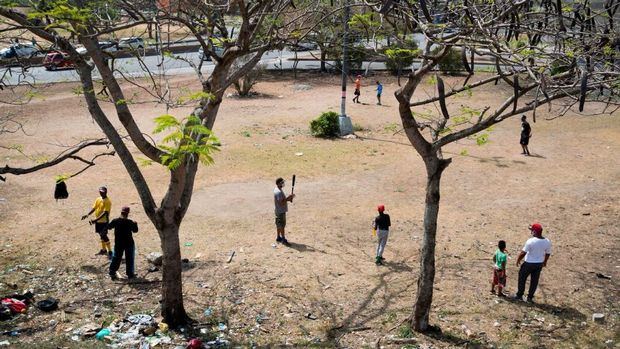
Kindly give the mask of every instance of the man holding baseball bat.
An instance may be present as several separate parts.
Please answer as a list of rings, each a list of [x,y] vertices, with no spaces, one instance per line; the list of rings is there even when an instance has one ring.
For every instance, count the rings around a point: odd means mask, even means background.
[[[275,218],[275,222],[277,230],[277,235],[276,242],[280,242],[286,246],[290,245],[285,236],[286,216],[286,212],[288,211],[288,207],[287,202],[292,202],[295,195],[293,193],[287,197],[282,189],[285,184],[285,180],[281,177],[276,180],[276,186],[277,186],[274,190]]]

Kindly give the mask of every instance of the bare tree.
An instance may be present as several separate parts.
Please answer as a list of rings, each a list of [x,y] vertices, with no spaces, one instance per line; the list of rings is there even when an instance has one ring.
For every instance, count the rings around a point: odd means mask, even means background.
[[[7,7],[0,7],[0,17],[14,28],[25,29],[68,53],[76,65],[84,98],[91,116],[103,132],[121,160],[137,190],[145,212],[158,232],[163,253],[162,296],[161,311],[166,322],[173,328],[189,321],[183,303],[179,229],[190,203],[199,163],[212,161],[210,154],[216,147],[212,132],[226,88],[245,75],[257,64],[266,51],[281,46],[291,34],[289,27],[315,14],[310,7],[298,8],[289,0],[265,1],[240,1],[226,2],[189,0],[180,2],[177,9],[162,9],[156,14],[148,14],[131,1],[119,0],[108,4],[133,15],[119,18],[112,26],[107,20],[104,24],[93,15],[100,12],[101,2],[78,1],[50,4],[47,10],[26,14]],[[199,42],[205,53],[211,56],[215,64],[211,73],[205,76],[200,63],[193,65],[202,89],[186,99],[195,106],[190,116],[181,120],[168,115],[157,118],[157,131],[170,130],[169,144],[163,145],[154,144],[137,125],[122,87],[123,80],[142,89],[146,94],[172,108],[179,105],[173,99],[162,62],[171,55],[161,51],[160,71],[153,71],[137,56],[143,68],[145,78],[141,80],[128,77],[121,71],[110,68],[97,42],[100,38],[123,29],[136,28],[148,24],[155,26],[160,36],[164,29],[160,24],[167,21],[187,28]],[[158,204],[134,157],[127,148],[130,142],[153,163],[165,166],[169,169],[169,181],[166,193]],[[95,67],[101,77],[122,127],[119,131],[111,124],[112,116],[103,111],[101,104],[109,101],[97,99],[93,74]],[[65,32],[69,32],[88,50],[85,56],[79,56]],[[215,55],[214,37],[223,42],[224,52],[220,55]],[[244,64],[233,67],[238,57],[251,56]],[[227,18],[237,24],[236,35],[232,35]],[[151,87],[143,86],[145,80],[150,83]],[[44,24],[42,19],[50,20],[50,24]]]
[[[435,272],[435,250],[440,198],[440,182],[442,174],[453,159],[444,157],[441,148],[456,141],[473,136],[515,115],[532,112],[535,120],[537,108],[555,103],[561,116],[570,109],[583,110],[585,101],[598,102],[603,106],[596,109],[600,112],[614,112],[620,104],[618,98],[620,75],[618,52],[620,48],[619,33],[612,23],[620,1],[608,0],[603,11],[594,10],[589,1],[564,4],[560,1],[540,0],[505,0],[487,1],[467,0],[434,2],[432,7],[424,0],[413,2],[385,0],[375,8],[395,27],[407,26],[409,32],[421,32],[428,41],[419,67],[408,74],[407,83],[395,93],[399,106],[399,113],[406,136],[425,164],[427,179],[424,220],[424,238],[421,246],[419,275],[415,303],[410,319],[411,326],[418,331],[429,331],[429,315],[432,301]],[[453,48],[461,50],[463,63],[468,73],[461,87],[455,86],[448,91],[440,76],[436,75],[437,92],[435,96],[422,100],[412,100],[414,93],[423,80],[436,74],[438,62]],[[497,106],[488,106],[479,110],[456,111],[448,104],[450,98],[464,91],[473,91],[499,82],[508,84],[514,93]],[[489,57],[496,61],[496,73],[485,75],[475,82],[469,82],[475,74],[474,57]],[[411,110],[413,106],[439,104],[437,115],[420,115]]]

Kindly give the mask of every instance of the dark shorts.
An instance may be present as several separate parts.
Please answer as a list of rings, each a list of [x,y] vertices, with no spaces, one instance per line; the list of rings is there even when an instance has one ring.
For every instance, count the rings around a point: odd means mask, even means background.
[[[354,95],[359,96],[361,94],[359,89],[355,89]]]
[[[105,242],[109,241],[108,234],[108,228],[107,230],[108,223],[97,223],[96,221],[95,226],[95,232],[100,235],[101,240]]]
[[[280,214],[276,214],[275,217],[275,223],[277,228],[285,228],[286,224],[286,213],[282,213]]]
[[[520,144],[523,145],[528,145],[529,143],[529,138],[528,136],[524,136],[522,135],[520,139]]]

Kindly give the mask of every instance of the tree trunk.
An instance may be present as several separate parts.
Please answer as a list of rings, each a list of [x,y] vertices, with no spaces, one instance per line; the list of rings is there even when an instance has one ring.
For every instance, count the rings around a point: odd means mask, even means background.
[[[326,61],[326,55],[327,53],[325,49],[321,49],[320,58],[320,72],[325,72],[327,71],[326,66],[325,59]]]
[[[450,160],[439,159],[435,153],[430,159],[425,159],[427,174],[427,182],[424,221],[424,236],[420,252],[420,274],[418,280],[418,285],[416,299],[411,319],[411,325],[414,330],[421,332],[428,330],[429,324],[429,315],[432,302],[434,280],[435,274],[435,251],[437,222],[439,209],[440,195],[440,181],[443,170],[448,166]]]
[[[162,295],[161,312],[165,322],[172,328],[175,328],[186,324],[189,320],[183,305],[182,278],[181,258],[179,238],[179,224],[173,222],[171,223],[166,222],[158,230],[161,240],[161,244],[163,255],[162,278]]]

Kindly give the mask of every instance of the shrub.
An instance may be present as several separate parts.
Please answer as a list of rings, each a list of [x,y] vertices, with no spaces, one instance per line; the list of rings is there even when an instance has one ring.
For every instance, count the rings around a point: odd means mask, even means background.
[[[367,52],[366,48],[362,45],[353,45],[349,47],[348,56],[349,54],[349,71],[361,70],[363,62],[367,59]],[[336,47],[328,51],[327,54],[328,59],[334,59],[334,66],[337,72],[342,72],[342,47]]]
[[[450,48],[448,54],[442,58],[439,62],[439,68],[442,73],[447,74],[455,74],[465,69],[461,57],[460,51],[454,48]],[[434,49],[432,53],[437,53],[440,49]]]
[[[417,42],[414,40],[407,40],[397,45],[392,45],[383,51],[386,57],[386,66],[393,74],[397,74],[403,69],[408,67],[412,64],[414,59],[419,56],[420,52]]]
[[[317,119],[311,121],[310,126],[310,130],[312,135],[316,137],[329,138],[338,136],[339,132],[339,115],[335,112],[331,111],[322,113]]]
[[[385,50],[386,58],[386,66],[393,74],[397,74],[405,68],[409,67],[413,63],[414,59],[418,56],[420,51],[417,49],[390,48],[389,48]]]

